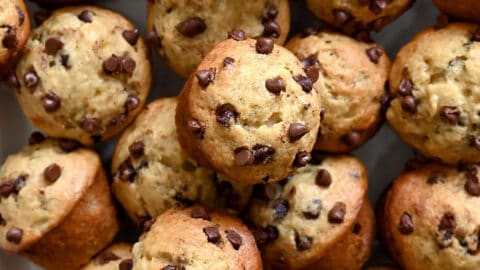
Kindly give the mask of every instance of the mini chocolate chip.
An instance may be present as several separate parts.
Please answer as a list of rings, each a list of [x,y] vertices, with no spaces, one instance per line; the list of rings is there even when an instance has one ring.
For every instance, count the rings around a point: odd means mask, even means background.
[[[44,95],[43,100],[43,105],[46,111],[49,112],[53,112],[57,110],[61,105],[61,101],[60,97],[56,94],[53,92],[51,91]]]
[[[17,77],[16,77],[15,73],[12,72],[7,75],[6,80],[8,85],[13,88],[16,89],[20,88],[20,84]]]
[[[11,194],[15,192],[15,185],[14,181],[10,181],[12,180],[8,181],[7,181],[0,184],[0,195],[5,198],[8,198]]]
[[[256,51],[257,53],[262,54],[269,54],[273,51],[274,47],[274,43],[272,39],[264,37],[262,37],[257,40],[255,45]]]
[[[369,4],[369,9],[375,14],[380,14],[387,6],[388,5],[387,1],[383,0],[371,0]]]
[[[361,143],[361,136],[360,132],[356,131],[349,131],[348,133],[341,137],[342,141],[343,142],[347,145],[352,147],[357,146]]]
[[[264,11],[264,13],[263,17],[269,19],[273,20],[274,19],[278,16],[278,8],[274,5],[270,3],[268,3]]]
[[[128,181],[133,182],[135,179],[137,175],[135,169],[134,169],[130,159],[126,159],[119,167],[118,170],[118,174],[121,181]]]
[[[11,49],[16,49],[18,45],[18,39],[15,32],[13,31],[6,33],[2,41],[2,45],[7,49],[13,50]]]
[[[274,212],[273,215],[275,219],[282,219],[288,214],[289,208],[289,202],[285,200],[281,199],[280,199],[276,201],[275,201],[272,206],[273,212]]]
[[[442,119],[450,124],[454,125],[457,124],[460,116],[461,112],[459,108],[454,106],[444,106],[441,108],[441,112],[440,115]]]
[[[58,164],[54,163],[45,168],[45,169],[43,173],[45,180],[51,183],[55,182],[60,177],[62,173],[62,169],[61,168]]]
[[[306,219],[311,220],[319,218],[320,212],[323,206],[322,201],[318,199],[314,199],[312,202],[313,204],[313,208],[311,207],[309,208],[312,208],[306,211],[303,211],[303,215]]]
[[[34,20],[37,26],[41,25],[41,24],[51,16],[51,11],[45,10],[38,10],[33,14]]]
[[[38,85],[39,81],[39,78],[35,71],[28,71],[24,76],[24,82],[26,87],[28,88],[32,88]]]
[[[24,13],[20,7],[16,6],[16,8],[18,16],[19,26],[22,26],[25,20],[25,16]]]
[[[405,96],[402,101],[401,106],[404,111],[411,113],[416,113],[417,111],[417,104],[415,98],[412,96]]]
[[[480,185],[478,177],[476,176],[476,172],[475,174],[470,174],[467,176],[467,180],[464,186],[465,190],[472,196],[478,197],[479,195],[480,197]]]
[[[359,221],[355,221],[352,229],[352,233],[353,233],[357,235],[360,233],[362,227]]]
[[[213,69],[209,69],[207,70],[200,70],[196,72],[196,76],[198,80],[199,85],[204,89],[208,87],[208,85],[214,81],[215,79],[215,70]]]
[[[0,226],[5,226],[6,225],[6,221],[5,220],[0,213]]]
[[[89,118],[85,118],[81,124],[82,129],[90,133],[95,133],[93,132],[97,131],[100,126],[101,123],[99,119],[94,117],[87,117]]]
[[[7,241],[12,242],[10,243],[18,244],[21,242],[23,235],[23,230],[17,227],[12,227],[7,231],[6,236]]]
[[[311,248],[313,242],[313,238],[308,236],[301,236],[296,233],[295,238],[296,247],[298,251],[303,251],[307,250]]]
[[[197,16],[192,17],[188,18],[176,25],[176,30],[184,36],[189,37],[191,37],[190,38],[202,33],[206,30],[206,25],[203,19]]]
[[[279,37],[281,33],[281,29],[279,24],[275,21],[271,20],[264,22],[264,30],[262,35],[266,37],[270,37],[277,38]]]
[[[238,116],[238,113],[233,105],[229,103],[227,103],[221,105],[217,107],[215,113],[217,122],[225,127],[229,127],[230,125],[230,121],[231,119],[235,123]]]
[[[60,58],[62,66],[64,66],[66,68],[70,68],[70,66],[68,64],[69,59],[69,55],[67,54],[64,54],[60,55]]]
[[[128,57],[124,57],[120,59],[120,70],[122,73],[131,74],[133,73],[136,67],[136,63],[132,58]]]
[[[81,145],[77,141],[69,139],[60,139],[59,141],[59,145],[62,150],[66,152],[70,152],[75,150],[79,148]]]
[[[237,250],[239,249],[242,244],[243,243],[242,238],[238,233],[232,230],[226,230],[225,233],[226,233],[226,237],[231,244],[234,249]]]
[[[97,264],[102,265],[109,263],[111,261],[121,260],[120,259],[120,257],[119,257],[115,254],[114,253],[109,251],[105,251],[98,256],[96,260]]]
[[[132,45],[135,45],[137,42],[139,38],[139,33],[138,29],[134,29],[132,30],[124,30],[122,33],[122,35],[127,42]]]
[[[334,8],[333,13],[335,24],[340,25],[340,26],[346,24],[352,17],[352,15],[351,14],[347,12],[342,10],[335,9]]]
[[[292,165],[295,167],[303,167],[307,165],[310,162],[311,158],[311,154],[305,151],[301,151],[296,154],[294,161]]]
[[[205,127],[200,124],[197,120],[193,119],[191,120],[189,120],[187,124],[190,131],[197,139],[203,139],[204,137]]]
[[[126,100],[125,105],[125,109],[126,107],[127,112],[130,112],[134,110],[139,106],[140,102],[138,98],[139,97],[137,97],[133,95],[129,95]]]
[[[131,259],[125,259],[121,261],[119,265],[119,270],[131,270],[133,267],[133,260]]]
[[[301,86],[303,91],[307,93],[309,93],[312,91],[313,87],[313,83],[311,79],[307,77],[300,74],[293,76],[293,79]]]
[[[276,78],[268,79],[265,82],[265,86],[268,91],[275,95],[279,95],[281,91],[285,91],[286,90],[286,86],[284,80],[280,77],[274,77]]]
[[[34,145],[39,144],[45,141],[46,138],[45,137],[41,132],[35,131],[36,132],[32,132],[30,136],[28,141],[29,145]]]
[[[332,181],[330,173],[325,169],[320,169],[317,174],[315,182],[318,186],[323,187],[328,187],[330,186]]]
[[[289,126],[288,134],[290,141],[290,142],[294,142],[300,139],[311,130],[306,126],[303,124],[298,123],[294,123]]]
[[[128,147],[128,148],[131,155],[132,156],[136,158],[137,158],[141,157],[144,153],[144,148],[145,146],[143,142],[141,141],[137,141],[133,143]]]
[[[229,32],[228,33],[228,38],[231,39],[238,41],[241,41],[246,39],[246,35],[244,31],[239,29],[235,29]]]
[[[203,219],[209,221],[211,220],[211,218],[208,214],[206,210],[203,206],[198,205],[194,207],[193,207],[191,211],[191,215],[190,216],[195,219]]]
[[[230,57],[226,57],[223,62],[224,67],[228,66],[234,63],[235,61],[234,59]]]
[[[203,228],[203,231],[207,237],[208,242],[213,243],[217,243],[219,242],[221,237],[217,227],[215,226],[209,226],[211,227],[207,227]]]
[[[147,232],[150,231],[151,228],[155,222],[156,221],[155,218],[149,218],[151,219],[147,219],[142,222],[141,227],[143,232]]]
[[[342,223],[344,220],[346,213],[346,206],[344,203],[340,202],[336,202],[333,207],[332,207],[328,213],[328,221],[331,223]]]
[[[78,16],[78,18],[82,21],[86,23],[91,23],[92,21],[92,12],[91,12],[87,10],[83,10]]]
[[[273,155],[276,153],[275,149],[265,145],[262,145],[258,144],[253,147],[254,163],[255,165],[271,163],[269,162],[273,161]]]
[[[398,224],[398,229],[401,234],[408,235],[414,232],[414,225],[413,220],[410,214],[406,212],[405,211],[402,215]]]
[[[47,54],[51,55],[55,55],[60,50],[64,47],[64,44],[60,39],[56,37],[54,37],[47,39],[47,41],[45,43],[45,50]]]
[[[408,96],[412,95],[413,85],[412,81],[408,79],[404,78],[405,79],[402,79],[398,87],[398,93],[402,96]]]
[[[160,48],[162,46],[161,42],[161,38],[160,38],[155,30],[148,32],[145,39],[146,39],[146,42],[151,46],[156,48]]]
[[[377,45],[374,46],[366,50],[366,53],[372,63],[378,64],[379,60],[381,57],[383,53],[383,51],[381,47]]]
[[[441,231],[445,231],[450,234],[453,234],[457,226],[455,216],[452,212],[446,212],[442,217],[438,226],[438,230]]]
[[[103,65],[102,65],[105,72],[108,73],[112,73],[117,72],[120,68],[120,60],[117,56],[113,55],[105,60],[104,59]]]
[[[248,147],[239,147],[234,150],[234,161],[236,166],[244,166],[252,164],[254,160],[254,157],[252,151],[249,150]]]

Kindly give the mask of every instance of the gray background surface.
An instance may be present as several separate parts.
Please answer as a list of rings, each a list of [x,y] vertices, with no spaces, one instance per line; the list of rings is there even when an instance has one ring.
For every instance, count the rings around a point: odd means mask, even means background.
[[[380,194],[391,181],[400,173],[403,168],[405,161],[412,157],[413,151],[402,142],[386,123],[375,137],[353,154],[362,159],[368,169],[369,177],[369,196],[372,202],[376,202]],[[420,30],[435,23],[438,12],[433,5],[430,0],[417,0],[415,5],[399,19],[385,28],[381,33],[374,35],[374,39],[385,47],[389,56],[393,59],[397,51]],[[0,162],[3,162],[7,155],[19,150],[23,146],[32,130],[31,126],[21,112],[14,97],[13,92],[4,85],[0,85]],[[154,53],[153,58],[153,84],[149,100],[164,96],[173,96],[178,94],[183,85],[184,81],[167,68]],[[98,2],[99,5],[121,12],[137,26],[141,32],[145,34],[146,6],[146,0],[107,0]],[[291,35],[299,32],[306,26],[321,25],[319,21],[308,11],[302,1],[291,1],[292,15],[292,24]],[[30,270],[39,269],[20,257],[13,255],[0,254],[0,270]],[[370,264],[389,262],[376,241]],[[104,155],[104,160],[107,164],[113,147],[113,142],[101,144],[98,149]],[[28,2],[31,11],[36,10],[37,6]],[[256,0],[246,0],[246,4]]]

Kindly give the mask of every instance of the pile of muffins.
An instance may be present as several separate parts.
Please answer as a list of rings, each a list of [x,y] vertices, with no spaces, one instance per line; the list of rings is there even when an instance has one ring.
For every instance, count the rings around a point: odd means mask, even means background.
[[[480,257],[480,121],[480,26],[465,21],[477,21],[480,7],[476,0],[462,1],[433,0],[442,12],[437,24],[422,31],[400,50],[392,64],[381,45],[371,41],[370,31],[379,31],[410,8],[414,0],[306,0],[305,6],[328,26],[310,27],[286,40],[290,29],[289,0],[223,1],[148,0],[137,4],[148,5],[147,32],[144,39],[137,28],[121,14],[92,5],[77,5],[83,1],[35,0],[48,9],[33,15],[38,26],[30,32],[30,17],[23,0],[0,0],[0,75],[15,93],[20,109],[39,131],[32,133],[25,148],[7,157],[0,169],[0,251],[22,255],[45,269],[161,269],[165,270],[226,269],[479,269]],[[378,202],[376,216],[367,197],[368,179],[364,164],[349,153],[365,144],[381,127],[385,118],[398,135],[418,153]],[[152,80],[150,47],[171,69],[187,80],[178,96],[147,102]],[[364,268],[369,258],[376,230],[395,265]],[[119,135],[108,171],[92,147]],[[117,241],[126,231],[119,216],[124,212],[138,228],[134,244]]]

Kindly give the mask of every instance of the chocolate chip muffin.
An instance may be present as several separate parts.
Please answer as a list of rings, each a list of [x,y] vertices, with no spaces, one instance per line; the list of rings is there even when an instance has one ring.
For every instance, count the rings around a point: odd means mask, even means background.
[[[314,78],[314,85],[319,91],[321,98],[321,127],[314,149],[337,153],[348,153],[360,146],[373,136],[382,123],[384,112],[382,108],[382,102],[386,105],[386,95],[385,88],[390,68],[390,61],[383,48],[377,44],[368,44],[351,38],[342,34],[326,31],[321,31],[317,33],[310,32],[311,35],[302,34],[295,37],[288,42],[286,47],[300,59],[307,73],[320,71],[318,77]]]
[[[454,164],[458,162],[463,162],[467,163],[480,161],[480,105],[477,101],[480,97],[480,93],[474,90],[479,87],[480,74],[477,70],[477,56],[480,52],[480,32],[477,25],[462,23],[454,23],[440,29],[428,28],[421,32],[411,41],[400,50],[392,66],[390,77],[390,91],[393,99],[387,113],[387,120],[404,141],[414,147],[423,155],[440,159],[444,162]]]
[[[195,72],[189,79],[179,97],[176,118],[177,130],[182,148],[202,165],[213,168],[226,175],[230,179],[246,183],[255,183],[281,180],[297,169],[306,165],[311,158],[310,154],[316,138],[320,122],[320,115],[318,91],[294,55],[268,38],[252,39],[245,39],[241,31],[235,36],[218,44],[203,60]]]
[[[478,227],[480,223],[480,202],[479,165],[451,167],[445,165],[431,164],[416,170],[400,175],[395,181],[386,198],[383,213],[384,218],[378,221],[383,223],[383,236],[385,244],[392,255],[403,268],[412,270],[421,269],[477,269],[480,264],[480,257],[479,234]]]
[[[246,226],[242,224],[240,220],[229,216],[216,213],[209,213],[203,207],[199,206],[183,210],[169,210],[157,217],[138,242],[133,245],[134,270],[153,269],[166,269],[231,270],[241,270],[245,269],[258,270],[263,269],[261,259],[254,238]]]
[[[133,262],[132,255],[131,251],[132,247],[130,244],[122,243],[117,243],[112,245],[103,251],[91,260],[89,264],[82,268],[82,270],[131,270],[133,267]]]
[[[324,158],[318,165],[309,165],[301,169],[289,179],[276,183],[257,186],[253,197],[246,211],[246,219],[251,225],[258,244],[262,252],[263,261],[267,269],[300,269],[316,262],[333,250],[334,246],[347,236],[353,229],[355,222],[364,200],[367,188],[367,177],[365,168],[359,160],[350,156],[333,156]]]
[[[60,9],[56,11],[32,33],[16,69],[17,90],[16,95],[22,109],[33,124],[50,136],[74,139],[86,145],[108,139],[123,129],[139,113],[149,91],[151,82],[150,63],[147,57],[148,51],[134,26],[122,16],[111,11],[91,6],[83,6]]]
[[[243,30],[244,36],[254,38],[263,36],[272,38],[278,44],[283,44],[288,34],[290,26],[290,13],[288,0],[263,0],[249,1],[247,5],[243,0],[214,0],[192,1],[166,0],[148,1],[148,10],[147,27],[149,31],[149,40],[160,55],[175,72],[184,77],[188,77],[194,70],[206,54],[213,48],[215,44],[225,39],[230,35],[235,35],[236,31]]]
[[[8,157],[0,170],[0,249],[10,253],[20,253],[46,269],[78,269],[85,264],[111,241],[117,232],[119,227],[106,176],[97,153],[90,150],[78,148],[76,143],[64,140],[60,141],[45,139],[40,133],[34,133],[30,139],[29,145],[19,152]]]
[[[5,74],[15,60],[27,41],[30,30],[30,26],[29,15],[23,0],[0,0],[0,42],[0,79]]]
[[[480,11],[480,2],[475,0],[465,0],[461,1],[449,0],[433,0],[434,4],[438,7],[438,9],[442,12],[458,19],[477,22],[480,22],[480,19],[478,15]]]
[[[157,216],[168,209],[177,206],[189,206],[197,201],[210,207],[219,207],[228,209],[232,214],[241,211],[248,201],[252,190],[251,186],[226,180],[212,171],[200,167],[184,153],[178,142],[175,125],[175,110],[177,103],[176,98],[163,98],[154,101],[145,108],[131,126],[127,128],[118,141],[113,157],[112,170],[114,176],[113,189],[116,196],[131,218],[138,222]]]
[[[306,270],[356,270],[360,270],[367,261],[370,255],[372,243],[374,236],[375,225],[373,210],[367,198],[366,197],[351,231],[345,237],[336,244],[318,261],[303,269]]]
[[[340,29],[349,34],[357,34],[363,31],[380,31],[386,25],[393,21],[411,7],[415,0],[306,0],[308,8],[320,19],[327,23]]]

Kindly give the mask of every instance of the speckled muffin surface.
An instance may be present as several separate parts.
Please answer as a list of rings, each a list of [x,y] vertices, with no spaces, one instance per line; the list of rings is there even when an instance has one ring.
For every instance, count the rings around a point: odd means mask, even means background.
[[[45,133],[51,136],[74,139],[86,145],[110,138],[126,126],[139,112],[148,94],[151,82],[150,65],[147,48],[132,24],[120,15],[108,10],[90,6],[80,6],[57,10],[38,28],[33,32],[25,47],[24,52],[16,68],[16,77],[19,85],[16,95],[22,109],[31,122]]]
[[[274,44],[272,40],[265,38],[257,40],[236,37],[220,43],[209,53],[189,79],[179,97],[179,103],[177,107],[176,122],[180,143],[187,153],[204,166],[211,167],[224,174],[230,179],[246,183],[254,183],[281,180],[298,168],[306,165],[311,158],[310,153],[316,138],[320,120],[318,92],[309,76],[305,72],[294,55],[282,47]]]
[[[117,243],[110,246],[99,254],[94,258],[93,258],[89,264],[82,268],[82,270],[131,270],[133,267],[133,262],[132,255],[131,251],[132,247],[130,244],[122,243]]]
[[[307,0],[306,2],[309,9],[320,19],[329,24],[341,29],[349,34],[354,34],[363,31],[380,31],[386,25],[390,23],[405,12],[414,2],[414,0]]]
[[[472,24],[454,23],[440,29],[429,28],[421,32],[410,42],[401,49],[393,63],[390,75],[390,91],[393,99],[387,113],[388,122],[393,127],[403,140],[418,150],[422,155],[438,158],[447,163],[454,164],[460,162],[468,163],[480,161],[480,105],[478,101],[480,94],[476,90],[479,86],[480,74],[478,70],[478,55],[480,51],[480,33],[477,26]]]
[[[383,233],[389,250],[403,268],[408,269],[477,269],[480,263],[479,244],[479,234],[478,230],[480,222],[480,191],[478,166],[470,166],[458,168],[432,164],[401,175],[396,179],[386,198],[383,216]]]
[[[272,269],[300,269],[316,262],[325,255],[343,238],[351,231],[363,203],[367,188],[367,177],[365,168],[360,161],[353,157],[347,156],[340,156],[336,157],[327,157],[318,165],[309,165],[301,169],[289,179],[276,183],[258,186],[254,196],[246,210],[246,220],[252,225],[254,234],[260,248],[265,267]]]
[[[30,24],[29,15],[23,0],[1,0],[0,3],[1,8],[0,11],[0,75],[1,78],[18,55],[26,42],[30,31]]]
[[[236,30],[244,30],[247,37],[254,38],[264,36],[273,38],[276,43],[283,44],[289,31],[290,25],[290,13],[288,0],[265,0],[249,1],[248,5],[242,0],[197,0],[193,1],[181,0],[155,0],[148,2],[148,9],[147,28],[149,28],[152,45],[156,48],[160,55],[174,71],[184,77],[188,77],[208,52],[213,48],[215,44],[227,38],[229,32]]]
[[[150,217],[155,217],[170,208],[178,206],[188,206],[195,202],[199,202],[210,207],[224,207],[235,213],[241,210],[247,203],[251,193],[251,187],[245,184],[227,181],[216,175],[213,171],[200,167],[184,153],[178,142],[175,124],[175,111],[177,103],[176,98],[161,98],[147,105],[130,127],[124,132],[118,142],[113,156],[112,171],[114,176],[113,189],[116,196],[128,213],[131,218],[138,222]]]
[[[456,18],[471,21],[480,22],[480,19],[478,15],[480,11],[480,2],[475,0],[465,0],[461,1],[451,0],[433,0],[434,4],[437,6],[440,11]]]
[[[246,226],[242,224],[240,220],[229,216],[216,213],[207,213],[203,207],[197,206],[196,207],[183,210],[177,210],[171,209],[160,215],[149,229],[133,247],[134,270],[181,269],[210,270],[241,270],[245,269],[258,270],[263,269],[261,259],[254,238]]]
[[[321,98],[321,126],[316,144],[314,149],[337,153],[347,153],[362,145],[375,134],[383,121],[383,113],[382,102],[386,93],[385,86],[390,68],[390,62],[383,48],[377,44],[369,44],[355,40],[342,34],[332,32],[322,31],[314,35],[304,36],[300,35],[293,38],[286,44],[286,48],[293,52],[301,61],[306,70],[316,69],[320,70],[318,79],[314,84],[319,91]]]

